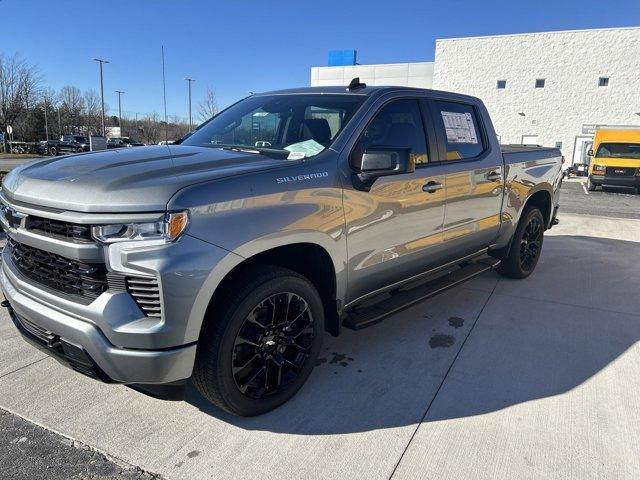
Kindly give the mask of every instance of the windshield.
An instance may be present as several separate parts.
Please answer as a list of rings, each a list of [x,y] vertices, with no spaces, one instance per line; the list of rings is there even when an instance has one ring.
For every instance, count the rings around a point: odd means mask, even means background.
[[[601,143],[599,146],[595,156],[601,158],[627,158],[640,159],[640,143]]]
[[[366,97],[360,95],[338,94],[292,94],[290,95],[258,95],[249,97],[228,108],[201,126],[188,137],[182,140],[183,145],[247,149],[274,157],[296,159],[314,156],[327,148],[362,103]]]

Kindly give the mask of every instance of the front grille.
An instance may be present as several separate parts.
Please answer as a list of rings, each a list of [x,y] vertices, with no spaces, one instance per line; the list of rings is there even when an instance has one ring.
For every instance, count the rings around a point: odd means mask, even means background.
[[[160,318],[162,314],[159,286],[156,278],[144,277],[135,277],[127,276],[126,283],[127,290],[147,317],[151,317]]]
[[[67,222],[40,217],[29,215],[26,222],[26,229],[38,233],[48,236],[72,240],[82,242],[92,242],[91,233],[91,227],[88,225],[75,224]]]
[[[78,296],[88,299],[96,298],[107,289],[106,270],[104,264],[89,264],[70,259],[23,244],[16,242],[8,237],[7,246],[10,250],[12,260],[19,270],[27,277],[45,286],[64,293]]]
[[[619,176],[634,176],[636,172],[636,168],[614,167],[606,167],[606,174],[608,175]]]

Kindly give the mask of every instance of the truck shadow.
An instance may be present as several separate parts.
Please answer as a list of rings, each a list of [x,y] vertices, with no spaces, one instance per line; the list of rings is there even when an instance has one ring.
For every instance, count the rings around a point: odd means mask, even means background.
[[[280,408],[261,417],[241,418],[230,415],[210,405],[191,387],[187,393],[187,401],[201,411],[243,429],[303,435],[319,435],[363,432],[416,424],[422,420],[432,422],[486,414],[516,405],[566,393],[597,375],[636,344],[640,338],[640,298],[638,294],[640,271],[636,265],[640,243],[591,237],[557,235],[546,237],[542,256],[536,272],[526,280],[508,280],[491,273],[410,309],[378,325],[359,332],[346,331],[337,339],[326,336],[321,359],[309,380],[296,397]]]

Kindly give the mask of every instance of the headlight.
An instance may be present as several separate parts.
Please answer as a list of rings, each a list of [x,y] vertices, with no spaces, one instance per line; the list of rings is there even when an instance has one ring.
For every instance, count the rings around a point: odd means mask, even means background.
[[[593,167],[593,171],[596,172],[594,171],[604,172],[606,167],[603,165],[594,164]]]
[[[130,241],[160,240],[167,243],[175,240],[183,233],[188,224],[188,213],[186,211],[165,214],[165,219],[156,222],[142,223],[119,224],[99,225],[92,227],[92,237],[96,240],[103,243],[110,243]]]

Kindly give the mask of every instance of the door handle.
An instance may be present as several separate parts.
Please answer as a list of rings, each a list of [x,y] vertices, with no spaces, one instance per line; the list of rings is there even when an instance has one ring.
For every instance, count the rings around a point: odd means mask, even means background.
[[[440,182],[431,181],[424,185],[423,184],[422,190],[427,193],[433,193],[443,188],[443,186]]]
[[[502,178],[501,172],[493,171],[486,175],[487,180],[492,181],[500,181]]]

